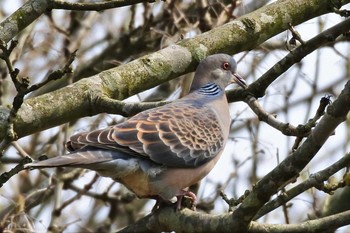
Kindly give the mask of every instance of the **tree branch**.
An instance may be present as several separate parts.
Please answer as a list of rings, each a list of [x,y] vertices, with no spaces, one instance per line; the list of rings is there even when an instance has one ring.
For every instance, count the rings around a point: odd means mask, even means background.
[[[119,231],[119,233],[136,232],[168,232],[173,231],[179,233],[204,232],[241,233],[243,232],[233,226],[229,214],[215,215],[206,214],[204,213],[194,212],[188,209],[184,209],[180,211],[176,211],[175,208],[170,207],[166,207],[158,210],[154,213],[147,216],[138,221],[134,224],[130,225]],[[350,211],[346,211],[341,213],[321,218],[315,220],[311,220],[298,224],[263,224],[252,222],[246,232],[253,233],[264,233],[268,232],[283,233],[307,233],[320,232],[323,230],[329,230],[338,228],[345,225],[350,224]]]
[[[76,2],[76,3],[57,0],[51,0],[49,3],[50,8],[53,9],[76,10],[74,11],[100,11],[115,8],[132,5],[140,3],[152,3],[156,1],[154,0],[119,0],[105,1],[89,3],[80,3]]]
[[[338,214],[335,214],[330,216],[308,221],[298,224],[279,225],[273,224],[252,224],[248,232],[255,233],[267,233],[265,232],[274,233],[306,233],[323,232],[326,230],[334,230],[342,226],[350,225],[350,211],[345,211]]]
[[[242,232],[246,231],[250,222],[262,206],[268,201],[271,196],[277,192],[280,188],[285,186],[289,182],[297,177],[301,171],[311,160],[316,154],[328,138],[334,131],[339,124],[345,121],[347,115],[350,110],[350,81],[348,81],[340,95],[327,109],[326,113],[322,118],[303,144],[293,153],[257,183],[238,209],[233,212],[232,217],[233,221],[238,219],[242,220],[235,226]]]
[[[250,85],[248,90],[252,92],[256,98],[264,96],[267,88],[270,84],[274,81],[282,74],[288,70],[294,64],[299,62],[306,56],[320,47],[333,42],[341,35],[348,32],[350,28],[350,19],[347,19],[342,22],[328,29],[309,40],[302,45],[293,50],[266,72],[259,78],[259,80]]]
[[[0,23],[0,39],[6,43],[7,43],[11,40],[24,29],[32,23],[37,19],[49,9],[48,4],[49,0],[29,0],[21,7],[12,14],[10,16]]]
[[[301,193],[313,187],[316,187],[320,185],[325,181],[331,176],[340,170],[348,166],[350,162],[350,153],[347,153],[346,155],[336,162],[324,169],[316,173],[310,175],[308,179],[289,190],[285,192],[280,195],[275,199],[270,201],[260,209],[258,213],[254,218],[255,220],[260,218],[265,215],[269,212],[277,208],[295,197]]]
[[[188,72],[193,71],[198,61],[211,54],[220,52],[231,53],[252,49],[258,44],[288,28],[288,22],[292,20],[293,26],[311,18],[331,11],[330,2],[326,0],[319,1],[299,0],[297,1],[280,1],[276,2],[212,30],[197,36],[192,39],[185,40],[154,53],[140,58],[129,63],[85,79],[67,87],[50,93],[26,100],[18,112],[14,127],[15,132],[19,138],[81,117],[95,115],[104,110],[102,106],[97,105],[101,99],[109,98],[121,100]],[[266,86],[269,81],[262,81],[248,89],[257,96],[262,95],[259,86]],[[3,128],[6,111],[2,111],[0,115],[0,141],[4,135]],[[238,91],[236,96],[230,95],[230,101],[242,99],[242,93]],[[114,113],[124,113],[121,109],[115,108]],[[345,0],[343,4],[350,2],[350,0]],[[6,21],[15,16],[10,16]]]
[[[326,107],[330,102],[329,97],[322,97],[320,103],[319,108],[315,115],[313,119],[309,119],[309,121],[304,125],[299,125],[296,127],[288,123],[285,123],[277,119],[275,115],[269,113],[264,110],[255,97],[247,98],[246,102],[256,115],[257,115],[259,120],[265,122],[285,135],[290,136],[297,136],[297,139],[301,139],[309,134],[311,130],[316,124],[317,120],[323,115]],[[295,149],[298,147],[296,145]]]

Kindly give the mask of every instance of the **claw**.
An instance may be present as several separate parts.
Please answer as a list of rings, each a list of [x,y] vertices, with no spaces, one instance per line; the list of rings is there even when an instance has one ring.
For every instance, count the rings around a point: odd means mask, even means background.
[[[188,197],[191,201],[191,205],[190,209],[194,211],[196,211],[197,199],[196,195],[192,192],[190,191],[180,190],[182,191],[180,195],[177,195],[177,209],[180,210],[181,208],[181,206],[182,200],[184,196]]]
[[[194,211],[196,211],[197,199],[196,195],[193,192],[189,191],[181,190],[177,196],[175,197],[177,198],[176,205],[176,209],[179,210],[182,208],[182,203],[183,197],[190,199],[190,205],[191,203],[190,209]],[[170,205],[174,204],[174,203],[168,200],[165,200],[160,197],[154,199],[156,199],[156,202],[152,209],[152,212],[154,212],[160,208],[164,205]]]

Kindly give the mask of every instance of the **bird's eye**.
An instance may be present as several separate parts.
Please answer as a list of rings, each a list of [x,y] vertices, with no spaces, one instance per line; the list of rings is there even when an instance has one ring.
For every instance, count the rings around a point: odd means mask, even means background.
[[[229,70],[230,68],[230,64],[228,62],[224,62],[222,65],[222,68],[225,70]]]

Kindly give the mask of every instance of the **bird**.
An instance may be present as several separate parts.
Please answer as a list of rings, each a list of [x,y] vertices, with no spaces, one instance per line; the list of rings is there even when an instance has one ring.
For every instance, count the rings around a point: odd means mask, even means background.
[[[26,164],[25,168],[36,169],[54,167],[75,167],[93,170],[102,176],[109,177],[125,186],[140,198],[154,199],[161,203],[177,203],[178,208],[181,208],[181,199],[185,196],[191,199],[193,209],[197,203],[196,195],[187,188],[195,184],[205,177],[213,168],[221,156],[228,138],[231,121],[228,103],[225,93],[225,89],[229,84],[234,84],[239,88],[248,88],[245,80],[236,73],[237,64],[233,57],[227,54],[215,54],[207,57],[200,62],[196,69],[189,93],[185,96],[168,104],[141,112],[121,123],[109,127],[88,132],[84,132],[73,135],[66,144],[68,154]]]

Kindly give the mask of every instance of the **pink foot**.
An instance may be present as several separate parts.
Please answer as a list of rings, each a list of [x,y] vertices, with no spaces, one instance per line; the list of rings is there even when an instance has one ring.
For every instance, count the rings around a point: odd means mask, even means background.
[[[179,210],[181,209],[181,205],[183,197],[185,196],[191,199],[191,210],[196,211],[197,199],[196,195],[193,192],[189,191],[181,190],[180,194],[178,195],[177,196],[177,209]]]

